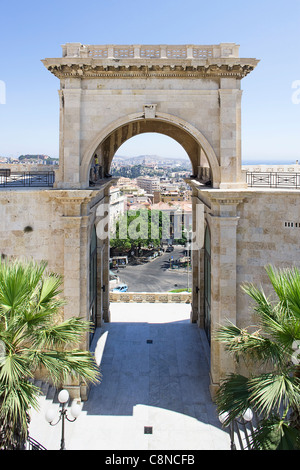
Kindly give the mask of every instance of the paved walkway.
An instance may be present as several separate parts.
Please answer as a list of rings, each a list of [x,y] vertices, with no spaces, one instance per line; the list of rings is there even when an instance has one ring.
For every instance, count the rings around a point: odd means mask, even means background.
[[[209,390],[208,346],[203,331],[189,321],[190,304],[123,304],[113,303],[111,307],[111,322],[96,330],[92,346],[97,362],[101,364],[102,379],[101,383],[91,388],[88,401],[83,403],[82,413],[74,423],[66,423],[66,447],[70,450],[216,450],[230,449],[229,436],[220,426],[215,407],[210,397]],[[49,403],[44,402],[42,406],[41,413],[33,415],[30,434],[48,449],[59,449],[60,441],[60,425],[51,428],[42,415]],[[145,433],[145,427],[150,428],[151,434]]]

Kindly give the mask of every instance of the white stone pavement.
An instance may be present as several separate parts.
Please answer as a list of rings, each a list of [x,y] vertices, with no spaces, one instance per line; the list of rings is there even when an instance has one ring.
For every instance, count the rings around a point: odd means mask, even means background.
[[[111,303],[111,322],[96,330],[92,346],[97,361],[101,366],[102,379],[101,383],[91,388],[88,401],[82,403],[82,411],[78,419],[72,423],[67,422],[65,431],[66,449],[72,450],[230,450],[229,434],[221,428],[209,391],[208,344],[203,331],[189,321],[190,304],[139,304]],[[52,427],[44,419],[45,412],[48,406],[59,406],[42,397],[40,413],[33,412],[30,428],[30,435],[50,450],[57,450],[60,446],[61,424]],[[152,434],[145,434],[145,427],[152,427]]]

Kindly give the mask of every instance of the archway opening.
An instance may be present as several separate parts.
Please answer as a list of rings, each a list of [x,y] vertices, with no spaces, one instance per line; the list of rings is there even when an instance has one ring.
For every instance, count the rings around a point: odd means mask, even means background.
[[[214,187],[219,187],[220,181],[220,166],[216,155],[211,145],[205,137],[200,131],[184,121],[170,115],[161,115],[155,119],[144,119],[139,116],[132,115],[117,121],[109,125],[97,135],[86,151],[82,161],[80,171],[82,180],[85,179],[90,182],[90,186],[94,186],[97,180],[111,176],[111,167],[113,159],[120,147],[132,137],[150,134],[155,134],[170,137],[181,146],[188,156],[190,160],[192,168],[191,175],[202,183],[209,184]],[[97,170],[94,176],[95,163],[97,166]]]
[[[192,190],[184,179],[190,177],[193,166],[185,149],[171,137],[156,132],[138,134],[119,147],[112,160],[110,171],[111,175],[119,179],[110,189],[110,285],[110,289],[128,289],[128,292],[175,292],[192,292],[192,280],[191,249],[190,244],[192,228]]]

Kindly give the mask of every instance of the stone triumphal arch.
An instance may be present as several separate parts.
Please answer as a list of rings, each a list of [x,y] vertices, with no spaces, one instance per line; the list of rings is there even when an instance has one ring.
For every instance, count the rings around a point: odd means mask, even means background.
[[[60,146],[59,165],[52,194],[56,193],[56,203],[61,206],[65,227],[65,262],[62,268],[66,285],[65,289],[70,307],[65,307],[95,321],[96,326],[109,319],[109,243],[105,237],[95,243],[95,227],[103,215],[101,205],[109,202],[109,188],[114,180],[110,175],[110,166],[117,149],[128,139],[144,132],[158,132],[173,138],[185,149],[191,161],[193,173],[188,181],[193,191],[193,233],[201,232],[201,239],[193,250],[193,285],[191,319],[207,332],[211,345],[211,389],[218,385],[223,374],[233,368],[231,361],[221,353],[220,347],[211,338],[210,331],[224,319],[237,320],[237,245],[238,207],[243,201],[247,184],[241,168],[241,80],[255,68],[258,60],[239,57],[239,46],[230,42],[210,46],[190,45],[171,46],[167,45],[83,45],[79,43],[69,43],[62,46],[62,58],[47,58],[42,61],[46,68],[60,80],[59,98],[60,106]],[[102,173],[96,186],[90,186],[90,170],[96,153]],[[66,258],[72,251],[72,259]]]
[[[229,43],[209,46],[191,45],[124,45],[94,46],[71,43],[63,46],[62,57],[44,59],[42,64],[60,80],[59,98],[60,108],[60,149],[59,168],[29,168],[24,165],[0,165],[0,220],[1,257],[24,257],[47,261],[49,270],[61,274],[63,279],[64,317],[79,316],[91,320],[97,327],[110,320],[109,299],[109,237],[98,227],[107,227],[110,188],[117,180],[110,175],[110,165],[116,151],[127,139],[145,132],[163,133],[179,142],[188,154],[192,164],[192,176],[186,179],[192,189],[193,223],[192,258],[192,287],[191,322],[197,323],[210,342],[210,381],[212,395],[227,372],[245,372],[241,363],[236,364],[215,340],[213,334],[216,328],[228,320],[242,328],[255,323],[248,299],[240,287],[245,281],[262,285],[268,294],[269,287],[265,266],[270,263],[278,268],[295,266],[299,268],[300,186],[300,172],[297,165],[274,171],[273,164],[263,170],[259,167],[247,173],[241,166],[241,81],[259,62],[255,59],[239,58],[239,46]],[[87,397],[87,390],[84,384],[71,380],[66,384],[73,396]],[[90,169],[96,153],[100,171],[97,183],[90,181]],[[81,346],[88,348],[92,337],[87,334]]]

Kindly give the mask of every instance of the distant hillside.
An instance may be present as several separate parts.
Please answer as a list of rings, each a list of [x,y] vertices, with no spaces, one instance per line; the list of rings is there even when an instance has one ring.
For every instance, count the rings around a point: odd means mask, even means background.
[[[24,160],[36,161],[40,160],[47,161],[53,161],[58,160],[50,157],[50,156],[43,154],[38,154],[34,155],[30,154],[25,154],[27,155],[20,155],[18,158],[18,159],[21,163]]]
[[[189,160],[185,158],[165,157],[157,155],[142,155],[134,157],[132,157],[116,155],[114,158],[115,161],[121,161],[125,163],[136,165],[146,163],[151,163],[155,162],[159,164],[163,162],[166,163],[180,164],[181,162],[187,163]]]

